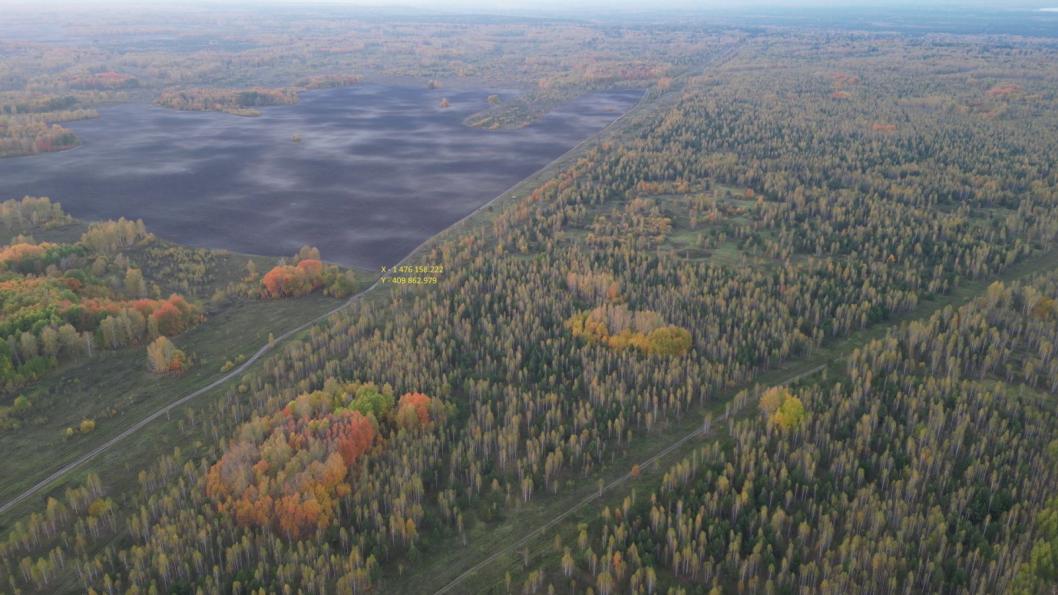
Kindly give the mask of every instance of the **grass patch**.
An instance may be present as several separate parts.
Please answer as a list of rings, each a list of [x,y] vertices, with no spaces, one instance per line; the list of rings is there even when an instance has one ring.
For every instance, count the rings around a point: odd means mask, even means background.
[[[5,478],[0,488],[0,501],[7,501],[82,453],[90,450],[166,404],[222,376],[221,368],[226,361],[240,355],[249,356],[267,342],[269,334],[275,335],[330,310],[341,301],[315,295],[297,299],[242,302],[213,315],[207,322],[172,341],[194,359],[194,366],[182,375],[156,376],[147,371],[144,347],[133,347],[112,352],[100,352],[93,358],[73,362],[51,373],[41,381],[21,392],[31,401],[32,412],[22,427],[0,433],[0,448],[6,455],[0,463],[0,476]],[[95,431],[66,438],[62,434],[66,427],[75,427],[84,419],[95,419]],[[144,452],[137,452],[136,458],[155,459]],[[142,434],[150,436],[154,428],[144,430]]]

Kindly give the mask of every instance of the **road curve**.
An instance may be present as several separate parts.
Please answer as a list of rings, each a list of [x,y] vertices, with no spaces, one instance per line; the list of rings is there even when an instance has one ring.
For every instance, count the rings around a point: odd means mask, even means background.
[[[284,340],[314,325],[347,308],[381,285],[384,278],[382,274],[370,286],[353,295],[346,301],[329,311],[307,322],[288,330],[264,345],[244,362],[229,372],[206,385],[160,408],[118,434],[55,471],[20,494],[0,506],[1,515],[36,494],[75,469],[83,465],[172,410],[240,376],[251,366]],[[512,192],[527,180],[532,178],[558,162],[579,151],[587,144],[593,142],[644,103],[642,99],[600,130],[580,142],[527,177],[517,182],[503,192],[478,207],[443,230],[425,240],[403,258],[396,266],[403,264],[413,257],[424,247],[442,235],[449,232]]]

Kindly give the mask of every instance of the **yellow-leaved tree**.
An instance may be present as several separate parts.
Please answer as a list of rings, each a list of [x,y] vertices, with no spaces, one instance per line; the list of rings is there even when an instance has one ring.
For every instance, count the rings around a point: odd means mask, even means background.
[[[807,415],[801,400],[784,387],[772,387],[764,392],[759,401],[759,407],[770,425],[784,430],[788,430],[797,427],[803,422]]]
[[[188,366],[188,360],[185,353],[179,349],[165,336],[159,336],[147,346],[147,364],[150,371],[158,374],[183,372]]]

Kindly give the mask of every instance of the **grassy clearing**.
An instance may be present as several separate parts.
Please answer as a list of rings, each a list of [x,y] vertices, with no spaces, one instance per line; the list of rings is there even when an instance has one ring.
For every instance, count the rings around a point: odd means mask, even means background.
[[[335,307],[341,301],[321,296],[311,296],[299,299],[243,302],[214,314],[207,322],[172,340],[193,358],[194,366],[183,375],[155,376],[146,370],[144,348],[134,347],[113,352],[100,352],[95,357],[74,362],[54,372],[22,393],[32,402],[32,416],[21,428],[0,433],[0,448],[6,455],[0,462],[0,473],[5,479],[0,488],[0,501],[7,501],[81,453],[101,444],[133,423],[170,402],[220,377],[223,363],[240,355],[249,356],[268,340],[269,334],[278,334]],[[67,439],[62,435],[65,427],[75,427],[85,418],[97,421],[95,431]]]
[[[29,236],[38,242],[71,243],[78,241],[83,233],[88,229],[89,223],[76,220],[66,224],[33,229],[22,234],[13,232],[0,226],[0,244],[5,245],[11,243],[19,235]]]
[[[633,199],[640,198],[653,203],[664,217],[668,218],[671,227],[657,247],[688,261],[708,262],[719,266],[746,266],[765,267],[776,266],[779,262],[743,249],[733,238],[737,237],[737,229],[751,227],[753,214],[758,207],[755,199],[746,199],[737,188],[711,182],[704,187],[685,193],[669,193],[631,196],[626,200],[612,200],[602,204],[590,206],[560,234],[560,241],[568,243],[585,242],[595,222],[620,221]],[[719,217],[714,221],[707,218],[715,203]],[[756,231],[752,234],[763,239],[767,237],[767,231]],[[691,211],[696,211],[697,215],[692,218]]]
[[[158,239],[126,251],[131,261],[144,264],[145,277],[157,280],[164,294],[176,290],[203,305],[207,321],[171,340],[192,358],[192,367],[183,374],[158,376],[148,372],[143,344],[114,351],[98,350],[91,356],[68,362],[46,374],[43,379],[17,392],[30,400],[30,409],[19,427],[0,432],[0,447],[7,456],[0,463],[0,503],[8,502],[43,479],[125,431],[129,427],[184,396],[223,377],[231,369],[276,337],[333,309],[344,301],[317,294],[297,299],[267,300],[239,297],[214,303],[209,296],[245,278],[247,261],[253,261],[260,273],[277,264],[278,258],[183,247]],[[38,509],[43,498],[62,490],[71,481],[80,481],[85,473],[96,469],[114,494],[124,493],[126,487],[135,485],[134,476],[127,473],[171,450],[173,446],[202,438],[175,431],[181,422],[157,423],[142,432],[142,445],[130,450],[131,438],[99,460],[121,461],[117,467],[89,465],[62,479],[0,516],[0,530],[25,512]],[[76,242],[88,224],[79,222],[55,228],[34,230],[35,239],[59,242]],[[175,274],[172,266],[186,266],[193,253],[209,253],[205,273],[196,279],[196,269],[184,269]],[[374,282],[372,274],[358,270],[358,290]],[[92,420],[95,429],[81,431],[82,420]],[[219,389],[210,393],[214,398],[225,393]]]
[[[42,379],[11,394],[0,395],[0,405],[11,403],[18,394],[29,399],[29,411],[21,416],[17,427],[0,430],[0,447],[7,456],[0,463],[0,503],[4,503],[159,409],[200,387],[209,385],[268,342],[270,335],[278,335],[330,311],[344,300],[315,295],[299,299],[261,300],[243,295],[254,286],[245,284],[248,262],[253,262],[260,274],[278,263],[279,258],[187,247],[155,238],[128,249],[109,260],[124,259],[143,272],[155,295],[163,296],[176,291],[202,306],[207,321],[172,339],[192,359],[191,369],[180,375],[157,376],[147,371],[144,344],[112,351],[97,348],[91,356],[69,361],[46,373]],[[37,241],[75,244],[90,224],[81,220],[62,225],[28,230]],[[360,290],[375,280],[369,272],[357,270]],[[230,294],[237,285],[236,295],[213,301],[212,296]],[[5,230],[3,240],[9,242],[17,235]]]

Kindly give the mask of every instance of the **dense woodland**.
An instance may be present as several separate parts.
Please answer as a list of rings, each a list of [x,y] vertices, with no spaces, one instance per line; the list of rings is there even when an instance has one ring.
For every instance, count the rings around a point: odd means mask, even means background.
[[[621,133],[591,147],[538,187],[436,242],[420,259],[445,269],[437,287],[394,289],[373,304],[357,303],[288,344],[216,400],[188,414],[187,433],[209,438],[193,455],[183,448],[145,465],[134,488],[116,489],[102,473],[47,499],[14,525],[0,548],[0,574],[12,590],[115,592],[381,592],[410,575],[423,589],[439,586],[418,573],[440,549],[467,547],[471,527],[489,527],[521,509],[572,489],[676,419],[698,414],[762,372],[867,328],[888,325],[973,280],[989,279],[1053,248],[1058,232],[1058,135],[1053,48],[1029,39],[1005,42],[949,36],[772,33],[729,45],[738,35],[675,30],[688,71],[654,84],[646,105]],[[992,285],[978,301],[900,326],[849,355],[836,374],[782,389],[740,393],[743,415],[667,472],[655,489],[607,510],[556,551],[557,562],[519,569],[505,590],[594,592],[822,591],[1037,592],[1053,589],[1055,529],[1056,276],[1045,274],[1023,283]],[[317,286],[318,259],[307,249],[254,285],[268,298]],[[626,31],[614,36],[634,54],[651,36]],[[418,55],[447,55],[444,42]]]
[[[1053,589],[1053,508],[1058,457],[1054,395],[1058,387],[1058,361],[1053,348],[1058,337],[1058,274],[1051,273],[1021,285],[991,284],[986,295],[959,309],[948,308],[923,321],[915,321],[852,353],[841,378],[762,393],[757,411],[727,428],[734,445],[710,443],[667,469],[654,493],[628,496],[619,508],[603,508],[596,521],[582,528],[575,544],[564,545],[559,563],[530,573],[532,580],[594,589],[599,593],[692,592],[700,587],[716,592],[864,592],[876,587],[895,592],[1046,592]],[[798,416],[776,416],[777,399],[803,404]]]
[[[155,102],[159,106],[188,111],[220,111],[242,116],[257,116],[261,113],[255,108],[282,105],[290,105],[296,103],[300,92],[353,85],[360,81],[360,77],[349,75],[316,75],[303,80],[293,87],[279,88],[257,88],[239,89],[193,88],[171,89],[164,90]]]
[[[189,111],[223,111],[237,115],[252,116],[259,115],[258,111],[252,108],[279,105],[290,105],[297,101],[296,93],[283,89],[259,89],[233,90],[200,89],[164,91],[155,102],[160,106]]]

